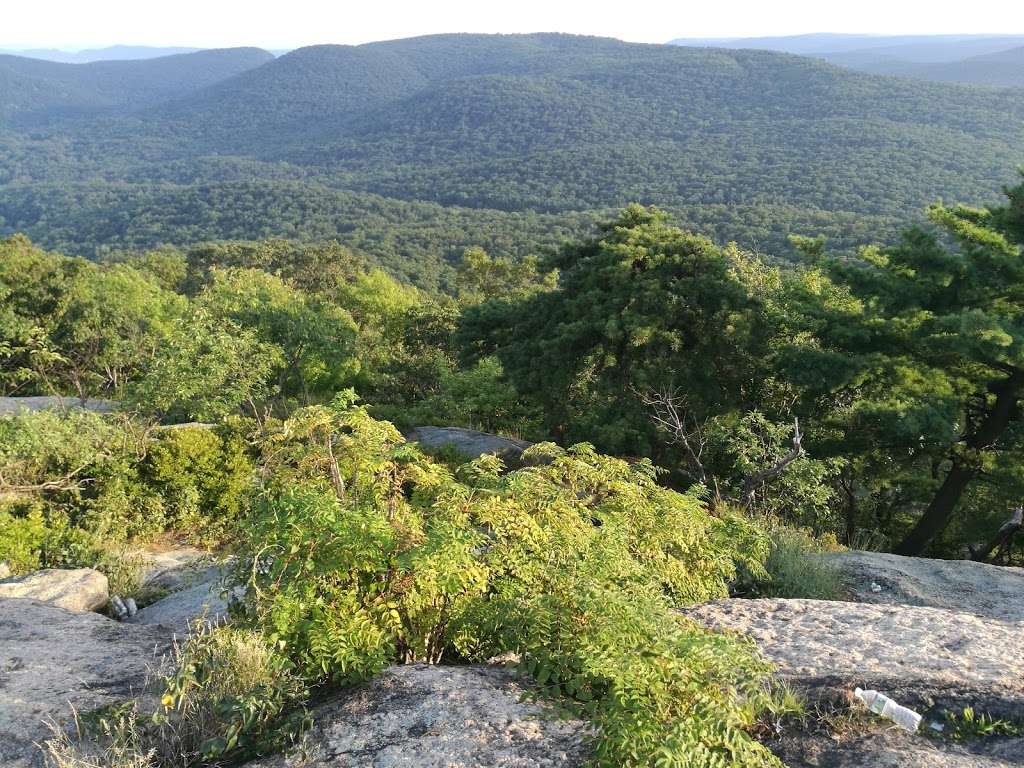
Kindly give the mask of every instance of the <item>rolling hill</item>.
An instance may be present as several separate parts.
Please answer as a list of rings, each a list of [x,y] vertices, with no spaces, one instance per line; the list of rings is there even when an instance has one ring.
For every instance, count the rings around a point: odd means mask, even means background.
[[[104,48],[71,51],[50,48],[40,49],[0,50],[0,54],[4,54],[65,63],[88,63],[97,61],[136,60],[146,59],[197,52],[203,49],[184,47],[162,47],[117,45]]]
[[[154,105],[206,87],[272,60],[274,55],[255,47],[204,51],[139,60],[101,61],[84,64],[61,63],[16,56],[0,56],[0,118],[25,126],[34,126],[65,118],[77,118],[107,114],[123,114],[144,106]]]
[[[783,37],[749,38],[679,38],[671,44],[693,47],[770,50],[820,58],[837,65],[872,74],[897,76],[936,81],[1003,87],[1024,87],[1024,35],[978,35],[888,36],[818,34]]]
[[[939,196],[982,204],[992,201],[1024,158],[1024,93],[881,77],[849,71],[814,58],[772,52],[632,44],[609,39],[542,34],[505,36],[443,35],[354,46],[313,46],[278,57],[251,48],[97,66],[0,61],[0,104],[10,104],[7,93],[21,93],[14,117],[0,123],[0,232],[21,229],[84,252],[231,236],[350,237],[360,225],[350,210],[430,203],[438,239],[444,241],[444,207],[481,211],[481,222],[539,214],[589,222],[595,213],[635,201],[659,205],[723,240],[784,252],[788,233],[826,231],[844,245],[890,237],[897,226]],[[71,206],[80,236],[60,225]],[[35,78],[39,89],[17,91],[17,78]],[[247,199],[261,213],[259,223],[244,210]],[[402,258],[401,249],[385,256],[393,265]],[[83,191],[70,201],[59,189]],[[199,67],[220,55],[222,66]],[[545,241],[533,228],[529,242]],[[427,258],[421,248],[408,258]]]

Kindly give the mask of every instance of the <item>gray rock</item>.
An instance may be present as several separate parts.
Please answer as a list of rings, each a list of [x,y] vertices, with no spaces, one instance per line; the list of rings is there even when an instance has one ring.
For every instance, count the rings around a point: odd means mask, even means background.
[[[967,745],[954,744],[947,741],[932,741],[925,737],[894,730],[874,731],[838,741],[819,737],[797,737],[785,740],[778,747],[777,752],[788,768],[924,768],[1007,768],[1024,764],[1024,739],[995,739]]]
[[[84,410],[99,413],[109,413],[115,411],[121,404],[112,400],[92,399],[83,400],[73,397],[45,396],[33,396],[31,397],[0,397],[0,416],[45,410],[62,410],[67,409]]]
[[[850,707],[853,687],[874,688],[926,716],[925,723],[968,706],[996,717],[1024,719],[1024,622],[995,620],[970,613],[929,607],[783,599],[717,601],[687,608],[683,613],[709,627],[737,632],[752,639],[765,657],[777,665],[780,676],[805,693],[811,701],[829,709]],[[987,740],[964,745],[930,739],[925,735],[891,731],[888,722],[865,714],[865,722],[856,733],[787,733],[769,746],[791,767],[866,768],[998,768],[1024,764],[1024,750],[1013,761],[1000,751],[1008,740]]]
[[[391,668],[367,684],[314,711],[314,728],[307,736],[307,760],[300,755],[269,758],[248,764],[248,768],[425,768],[570,768],[583,764],[589,752],[585,742],[588,728],[579,721],[546,719],[540,706],[522,702],[523,690],[508,669],[491,666],[448,667],[410,665]]]
[[[26,599],[0,599],[0,764],[6,768],[36,768],[44,763],[35,744],[50,735],[46,720],[67,721],[71,714],[71,705],[80,712],[121,701],[142,689],[149,666],[156,664],[169,647],[169,633],[158,628],[126,626],[96,613],[75,613],[48,604]]]
[[[716,601],[685,609],[685,614],[712,628],[735,631],[753,639],[764,655],[777,665],[782,676],[799,681],[843,679],[867,688],[936,690],[972,689],[1024,704],[1024,623],[983,619],[975,615],[934,608],[791,599],[731,600]]]
[[[148,591],[179,591],[206,579],[206,568],[202,567],[204,561],[209,561],[212,557],[211,553],[192,547],[180,547],[160,552],[142,551],[138,553],[143,563],[142,588]]]
[[[468,459],[474,459],[485,454],[495,454],[511,467],[520,463],[523,451],[532,445],[528,442],[510,439],[491,434],[463,428],[449,427],[423,426],[415,429],[408,436],[409,440],[420,444],[424,449],[433,450],[448,447],[453,448]]]
[[[187,634],[196,620],[202,618],[209,625],[223,622],[227,618],[228,600],[221,595],[223,570],[216,565],[194,573],[194,579],[189,586],[171,594],[141,609],[132,617],[126,620],[132,623],[148,625],[161,625],[180,634]]]
[[[970,561],[956,561],[906,557],[890,554],[859,551],[848,551],[821,555],[838,568],[858,602],[884,604],[902,604],[942,608],[1002,620],[1024,621],[1024,568],[1002,567]],[[881,589],[872,591],[871,584],[876,583]]]
[[[81,612],[95,611],[105,606],[109,598],[107,577],[98,571],[87,568],[69,570],[51,569],[37,571],[25,576],[8,579],[0,584],[0,598],[25,598],[47,603],[72,611]]]

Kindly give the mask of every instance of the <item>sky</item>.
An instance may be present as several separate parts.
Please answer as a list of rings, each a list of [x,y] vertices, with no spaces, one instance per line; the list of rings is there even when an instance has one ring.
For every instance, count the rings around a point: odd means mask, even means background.
[[[444,32],[527,32],[550,31],[609,36],[630,41],[660,43],[676,37],[733,37],[830,32],[904,34],[1024,33],[1024,3],[1019,0],[987,0],[969,5],[960,0],[641,0],[610,2],[606,0],[395,0],[151,0],[5,0],[0,48],[56,47],[71,50],[117,44],[202,47],[252,45],[268,48],[290,48],[319,43],[351,44]]]

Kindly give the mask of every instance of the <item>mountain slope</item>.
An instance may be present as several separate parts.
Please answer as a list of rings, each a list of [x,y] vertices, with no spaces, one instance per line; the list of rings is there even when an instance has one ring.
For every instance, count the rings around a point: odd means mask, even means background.
[[[895,222],[912,218],[937,197],[986,204],[1024,161],[1024,91],[982,89],[942,83],[924,83],[852,72],[815,59],[771,52],[631,44],[609,39],[546,34],[509,36],[445,35],[352,46],[314,46],[276,58],[253,50],[244,70],[200,84],[197,77],[160,80],[151,74],[155,62],[112,62],[75,80],[59,65],[21,60],[0,69],[0,95],[16,89],[3,78],[28,80],[35,105],[0,127],[0,234],[20,228],[95,255],[106,248],[271,234],[313,239],[344,235],[354,220],[347,212],[420,202],[477,209],[511,229],[520,211],[582,218],[635,201],[665,207],[720,239],[784,253],[787,234],[827,232],[843,244],[890,237]],[[114,87],[130,70],[134,85]],[[162,89],[141,85],[149,78],[166,85]],[[10,103],[0,98],[0,114],[10,114]],[[401,252],[388,252],[389,264],[401,259]]]
[[[529,208],[551,211],[623,205],[632,199],[665,205],[794,203],[823,209],[886,213],[918,209],[939,194],[974,199],[991,193],[1024,156],[1024,94],[986,92],[946,85],[922,85],[848,72],[817,60],[751,50],[731,51],[631,44],[610,40],[551,35],[497,37],[468,35],[432,37],[349,48],[330,46],[303,49],[144,115],[139,131],[162,137],[188,137],[186,148],[169,140],[164,147],[171,160],[195,153],[239,154],[309,169],[328,183],[395,197],[510,210]]]
[[[1003,87],[1024,87],[1024,36],[987,35],[893,36],[837,35],[823,34],[768,38],[679,39],[671,42],[676,45],[740,49],[771,50],[821,58],[834,64],[872,74],[897,76],[936,81]]]
[[[203,49],[183,47],[162,47],[117,45],[99,49],[89,49],[77,51],[68,51],[57,49],[0,50],[0,54],[5,54],[65,63],[88,63],[98,61],[125,60],[137,60],[197,52]]]
[[[855,67],[864,71],[880,74],[902,76],[935,81],[967,83],[999,87],[1024,87],[1024,46],[952,62],[928,63],[917,63],[894,60],[865,63]]]
[[[23,124],[39,124],[55,119],[87,116],[135,109],[156,104],[208,86],[273,60],[272,54],[254,47],[203,51],[135,61],[101,61],[84,64],[68,64],[14,56],[0,56],[0,118],[15,119]]]

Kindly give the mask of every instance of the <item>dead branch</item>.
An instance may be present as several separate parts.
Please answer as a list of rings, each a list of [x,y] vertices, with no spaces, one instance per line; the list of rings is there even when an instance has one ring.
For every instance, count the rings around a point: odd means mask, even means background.
[[[789,464],[804,454],[802,443],[802,435],[800,431],[799,418],[794,418],[794,431],[791,450],[770,467],[749,476],[744,480],[740,501],[744,506],[748,506],[753,502],[757,489],[767,482],[779,476]]]
[[[36,484],[17,484],[9,483],[0,473],[0,494],[11,494],[18,495],[44,492],[49,491],[62,491],[81,490],[94,481],[90,478],[75,480],[76,476],[86,469],[90,464],[81,466],[59,479]]]
[[[695,470],[690,473],[699,483],[707,485],[707,473],[701,458],[707,445],[706,422],[699,422],[689,410],[685,396],[680,395],[678,391],[654,390],[642,393],[634,389],[633,392],[650,411],[650,416],[656,427],[668,434],[668,444],[682,446]]]
[[[1010,543],[1016,534],[1024,530],[1024,505],[1019,505],[1014,511],[1011,516],[999,529],[992,539],[982,547],[976,550],[972,548],[971,555],[973,561],[987,561],[994,551],[1008,549]]]

